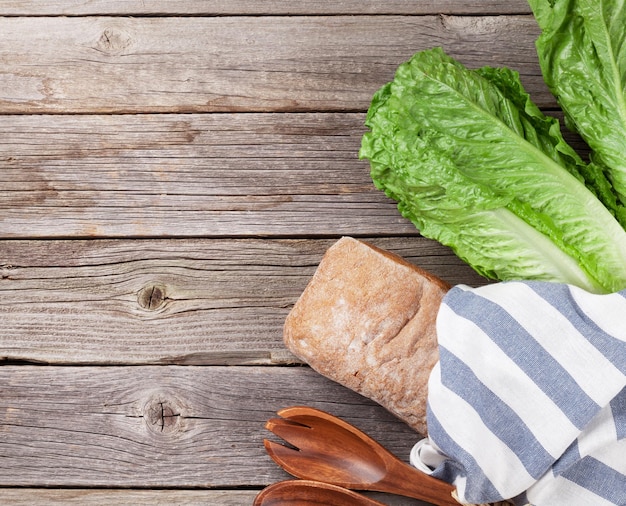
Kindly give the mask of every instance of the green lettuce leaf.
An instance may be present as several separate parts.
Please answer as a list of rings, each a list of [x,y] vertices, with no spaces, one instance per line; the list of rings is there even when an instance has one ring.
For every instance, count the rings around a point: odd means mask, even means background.
[[[398,68],[394,80],[381,88],[373,97],[366,121],[370,130],[363,137],[359,156],[370,160],[372,179],[377,187],[397,201],[400,212],[414,223],[421,233],[446,245],[482,275],[499,280],[536,279],[570,283],[595,292],[612,292],[626,287],[626,234],[611,213],[585,185],[587,166],[563,139],[556,119],[546,117],[530,100],[514,71],[504,69],[469,70],[437,48],[418,53]]]
[[[592,150],[591,158],[595,169],[606,172],[619,202],[617,215],[622,225],[626,223],[626,128],[626,2],[622,0],[528,0],[542,32],[536,43],[537,50],[544,80],[564,111],[567,125],[584,139]]]

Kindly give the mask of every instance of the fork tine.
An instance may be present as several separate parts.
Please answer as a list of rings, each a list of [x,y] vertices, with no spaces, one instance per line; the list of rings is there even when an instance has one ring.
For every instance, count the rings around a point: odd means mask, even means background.
[[[267,421],[265,427],[271,430],[269,426],[282,425],[280,424],[302,427],[310,429],[312,427],[307,424],[302,420],[294,420],[290,418],[272,418]]]
[[[309,426],[283,419],[275,418],[267,421],[265,427],[271,432],[297,448],[302,448],[310,445],[312,430]]]
[[[296,407],[285,408],[278,411],[277,413],[283,420],[287,420],[293,423],[306,426],[313,429],[315,424],[320,422],[326,420],[325,412],[304,406],[294,406]]]
[[[273,460],[275,460],[282,468],[285,464],[285,459],[290,459],[298,456],[299,450],[292,448],[286,446],[266,439],[265,438],[263,442],[267,452]]]
[[[266,450],[269,456],[282,468],[289,473],[298,478],[305,479],[314,479],[316,475],[315,472],[308,472],[316,468],[313,460],[308,455],[303,453],[296,449],[290,448],[284,445],[265,439],[264,444]]]
[[[301,479],[319,481],[327,483],[339,485],[349,488],[358,487],[359,483],[355,483],[350,479],[350,475],[347,475],[340,470],[330,468],[322,461],[307,452],[303,452],[266,439],[264,443],[265,448],[269,456],[284,470],[294,476]]]
[[[315,408],[307,406],[292,406],[280,410],[276,413],[282,418],[287,419],[300,423],[306,424],[306,420],[321,420],[332,421],[333,423],[348,427],[349,425],[342,420],[331,414]]]
[[[341,458],[362,460],[363,454],[371,455],[375,453],[379,454],[387,452],[385,448],[357,428],[334,416],[322,411],[307,407],[299,406],[281,410],[277,413],[283,418],[272,419],[266,424],[267,428],[286,441],[302,450],[314,452],[320,456],[331,455],[333,459]],[[342,448],[341,457],[337,452],[337,448]],[[377,463],[380,458],[377,454],[374,458]]]
[[[305,406],[295,406],[279,410],[278,414],[282,419],[311,429],[311,433],[318,437],[315,431],[323,431],[326,442],[330,436],[336,438],[340,441],[348,437],[353,441],[357,439],[361,440],[365,445],[376,449],[377,451],[384,450],[380,444],[372,439],[356,427],[335,416],[323,411],[313,408]]]

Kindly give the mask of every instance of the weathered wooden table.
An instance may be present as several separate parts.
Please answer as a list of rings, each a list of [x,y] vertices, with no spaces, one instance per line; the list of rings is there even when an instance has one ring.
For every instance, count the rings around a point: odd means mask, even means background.
[[[264,422],[280,408],[302,403],[327,410],[363,428],[404,459],[419,436],[378,406],[297,363],[282,345],[282,322],[313,273],[326,248],[343,234],[363,238],[397,253],[453,283],[478,284],[484,282],[444,247],[425,239],[370,182],[367,162],[357,160],[365,113],[372,95],[413,52],[440,45],[468,66],[505,65],[518,70],[534,99],[545,109],[556,106],[541,79],[534,46],[538,30],[524,0],[427,0],[264,1],[240,0],[0,1],[0,40],[0,504],[249,504],[263,486],[289,477],[264,454]],[[391,505],[417,502],[385,497]]]

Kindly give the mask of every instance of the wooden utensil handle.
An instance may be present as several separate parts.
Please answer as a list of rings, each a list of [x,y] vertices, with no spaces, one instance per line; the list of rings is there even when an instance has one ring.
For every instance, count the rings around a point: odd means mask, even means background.
[[[455,489],[453,485],[428,475],[405,463],[400,461],[393,462],[395,463],[390,463],[392,468],[385,480],[389,487],[389,491],[394,493],[421,500],[430,502],[438,506],[458,506],[460,503],[454,498],[452,494]]]

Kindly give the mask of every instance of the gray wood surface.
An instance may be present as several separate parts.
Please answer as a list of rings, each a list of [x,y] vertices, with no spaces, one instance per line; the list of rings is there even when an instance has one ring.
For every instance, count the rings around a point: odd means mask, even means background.
[[[0,486],[13,486],[180,487],[249,487],[289,478],[266,454],[262,442],[264,438],[278,439],[264,428],[264,423],[280,409],[307,400],[307,404],[340,416],[377,439],[383,439],[390,450],[406,461],[411,448],[421,437],[374,403],[330,381],[307,368],[297,367],[64,367],[7,366],[0,368],[0,384],[4,385],[0,403],[4,430],[0,434]]]
[[[554,100],[542,82],[534,47],[538,29],[531,16],[312,16],[258,17],[0,17],[0,52],[2,59],[0,113],[32,112],[97,113],[256,111],[327,111],[366,110],[374,91],[393,77],[396,67],[418,50],[441,46],[468,66],[507,65],[520,72],[523,81],[539,105],[554,105]]]
[[[282,345],[282,326],[289,309],[304,289],[325,251],[335,240],[197,240],[31,241],[9,241],[2,243],[4,265],[0,282],[0,359],[61,363],[114,364],[271,364],[292,363],[296,360]],[[396,253],[452,283],[478,284],[484,281],[446,248],[423,238],[371,238],[373,244]]]
[[[21,488],[19,489],[2,489],[2,498],[8,504],[15,506],[27,506],[44,504],[50,506],[78,505],[83,506],[100,506],[104,504],[143,506],[205,506],[209,505],[222,506],[232,506],[251,505],[258,492],[251,490],[173,490],[169,489],[151,490],[103,489],[90,488],[86,489],[71,489]],[[369,492],[364,492],[365,495],[391,506],[412,506],[429,505],[423,502],[388,494]]]
[[[376,0],[343,0],[339,1],[317,0],[300,1],[292,0],[152,0],[148,2],[144,0],[66,0],[41,2],[40,0],[0,0],[0,15],[147,15],[277,15],[336,14],[428,14],[451,13],[492,14],[509,14],[530,13],[526,0],[485,0],[470,2],[459,0],[387,0],[383,2]]]
[[[367,162],[358,160],[357,154],[364,131],[364,114],[242,114],[146,115],[126,115],[0,116],[0,233],[0,237],[153,237],[277,235],[301,236],[321,235],[418,234],[413,226],[399,216],[395,204],[373,187]]]
[[[414,226],[398,214],[396,204],[375,188],[369,176],[369,162],[357,159],[364,128],[364,113],[225,113],[219,114],[119,115],[0,115],[0,238],[193,237],[259,236],[419,235]],[[569,135],[568,140],[579,149],[581,142]]]
[[[299,403],[323,408],[361,427],[405,460],[418,435],[374,403],[326,379],[296,360],[281,344],[284,318],[312,275],[325,250],[342,235],[357,236],[396,253],[452,283],[486,283],[447,248],[426,239],[398,213],[394,204],[372,186],[366,162],[357,159],[364,118],[373,93],[392,77],[397,66],[419,50],[441,45],[468,66],[508,66],[518,71],[534,99],[546,110],[556,106],[542,81],[533,43],[539,33],[525,1],[393,0],[338,1],[166,0],[143,1],[67,0],[49,2],[0,0],[0,469],[0,503],[21,505],[94,504],[189,504],[247,505],[266,484],[289,478],[263,452],[264,422],[280,408]],[[409,506],[419,502],[375,493],[385,504]]]
[[[231,506],[251,505],[257,492],[240,490],[146,490],[102,489],[91,488],[83,489],[74,489],[22,488],[14,489],[7,488],[2,490],[2,499],[8,504],[16,506],[27,506],[44,504],[50,506],[78,505],[83,506],[100,506],[104,504],[130,505],[137,506],[204,506],[208,505]]]

